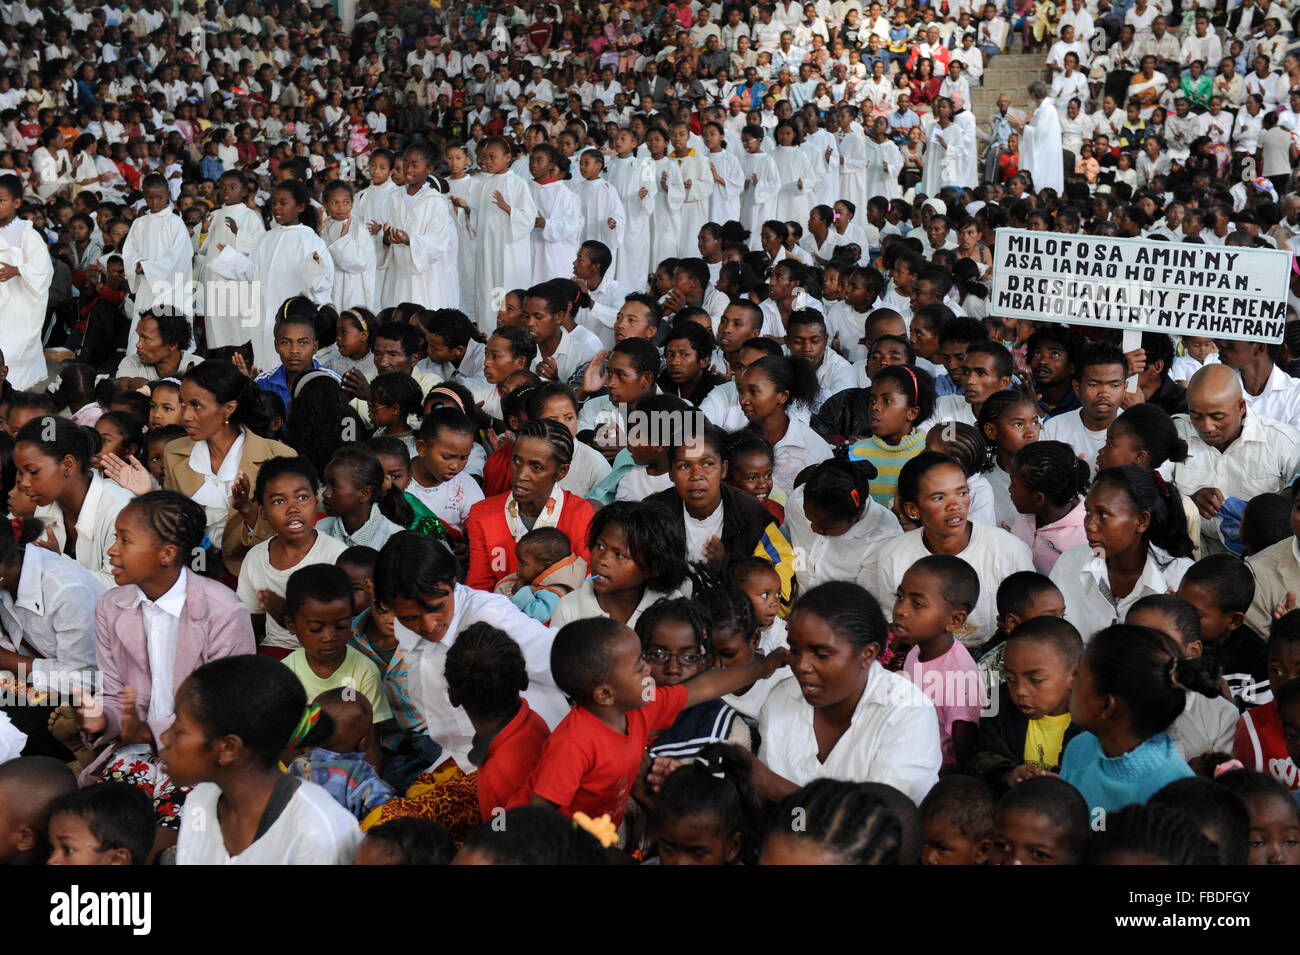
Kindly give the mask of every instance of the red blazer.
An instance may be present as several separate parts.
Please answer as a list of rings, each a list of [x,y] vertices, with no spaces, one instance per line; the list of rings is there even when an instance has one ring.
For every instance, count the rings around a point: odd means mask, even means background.
[[[504,516],[508,492],[481,501],[472,506],[466,520],[466,533],[469,543],[470,555],[466,586],[491,592],[499,581],[515,572],[517,565],[515,550],[516,544]],[[589,526],[595,513],[586,500],[565,491],[558,529],[568,537],[574,553],[589,561],[587,538]]]

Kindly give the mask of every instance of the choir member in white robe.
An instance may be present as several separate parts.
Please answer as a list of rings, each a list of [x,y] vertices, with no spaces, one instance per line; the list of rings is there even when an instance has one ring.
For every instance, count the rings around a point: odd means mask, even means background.
[[[661,130],[653,127],[646,135],[646,142],[653,164],[653,188],[655,192],[655,210],[651,219],[651,246],[650,267],[652,271],[666,258],[676,258],[680,247],[681,211],[685,197],[685,193],[681,170],[676,160],[667,156],[667,142]]]
[[[652,218],[656,205],[657,184],[652,161],[646,156],[636,156],[636,138],[630,130],[620,130],[615,137],[615,144],[621,153],[608,160],[606,176],[620,198],[627,217],[622,246],[614,263],[614,276],[621,284],[640,289],[644,287],[650,271]]]
[[[608,181],[600,177],[604,164],[602,155],[597,150],[588,150],[580,161],[582,177],[576,180],[573,190],[579,202],[583,220],[583,228],[580,238],[580,242],[597,241],[606,246],[616,264],[627,230],[627,215],[617,191]]]
[[[741,201],[741,221],[750,234],[750,250],[758,250],[761,246],[761,233],[763,222],[777,218],[777,200],[781,185],[780,175],[771,154],[762,151],[763,138],[759,127],[747,125],[741,137],[747,151],[740,158],[745,177]]]
[[[249,254],[245,256],[232,246],[221,248],[211,266],[212,273],[227,278],[252,282],[255,292],[248,337],[253,346],[255,366],[263,372],[273,371],[280,363],[274,348],[274,330],[277,313],[287,299],[303,295],[318,305],[329,304],[333,287],[334,269],[329,249],[313,229],[299,221],[309,202],[305,187],[293,179],[277,185],[271,196],[273,227],[262,236]]]
[[[698,230],[709,221],[709,206],[714,187],[709,161],[704,153],[695,148],[675,148],[671,156],[679,167],[684,189],[684,196],[681,208],[676,256],[691,257],[698,256]],[[680,139],[684,147],[687,139],[685,126],[676,126],[673,131],[674,145]]]
[[[420,177],[418,186],[404,186],[390,198],[385,259],[392,288],[392,297],[384,305],[410,302],[432,309],[459,308],[458,238],[451,202],[435,185]]]
[[[813,205],[831,205],[840,198],[838,146],[834,134],[818,126],[809,130],[805,139],[804,148],[814,151],[819,157],[819,164],[815,168],[821,171],[823,177],[819,191],[813,198]],[[817,121],[814,112],[808,121],[811,126],[816,126]]]
[[[390,198],[400,187],[391,179],[392,167],[388,154],[384,152],[371,158],[369,168],[372,184],[359,192],[354,204],[354,215],[363,222],[375,248],[377,264],[373,299],[369,306],[370,310],[376,312],[381,308],[380,297],[385,284],[386,272],[383,251],[383,230],[386,220]]]
[[[968,109],[956,113],[954,117],[954,136],[950,143],[947,158],[952,177],[949,183],[969,190],[978,187],[978,173],[979,167],[976,122],[973,113]]]
[[[812,171],[807,156],[794,142],[798,133],[792,124],[784,123],[777,128],[778,145],[771,155],[776,165],[781,184],[777,199],[777,218],[784,222],[794,221],[802,225],[807,222],[813,192]]]
[[[266,230],[260,213],[246,205],[247,181],[240,172],[225,173],[218,184],[218,191],[224,205],[209,214],[194,265],[195,276],[200,288],[207,348],[238,346],[250,341],[244,321],[249,314],[254,293],[249,283],[227,279],[212,272],[211,264],[217,256],[219,246],[232,246],[240,253],[248,255]]]
[[[192,311],[193,248],[190,234],[180,216],[176,214],[170,201],[168,186],[161,175],[153,174],[146,177],[143,191],[148,211],[133,220],[122,250],[125,272],[138,314],[155,307],[171,308],[186,315]],[[134,321],[127,350],[134,347]]]
[[[46,243],[30,223],[15,214],[22,199],[21,190],[12,195],[4,184],[0,184],[0,192],[7,201],[10,217],[0,228],[0,317],[0,349],[8,369],[7,380],[15,389],[26,390],[43,380],[47,373],[41,335],[45,319],[48,296],[53,276],[53,267]]]
[[[469,224],[468,203],[473,190],[473,176],[464,175],[459,178],[449,177],[447,181],[449,198],[460,200],[466,208],[456,205],[453,210],[458,240],[458,250],[457,255],[460,303],[459,308],[467,316],[474,317],[476,290],[475,279],[474,240]],[[453,151],[448,149],[449,158]]]
[[[838,143],[840,163],[840,197],[850,200],[858,210],[865,210],[867,201],[871,196],[867,189],[867,164],[866,139],[861,130],[853,124],[852,113],[847,110],[841,110]]]
[[[918,186],[918,194],[930,197],[936,196],[943,186],[952,184],[946,176],[952,171],[944,162],[950,147],[956,152],[960,152],[962,131],[956,127],[952,119],[951,103],[945,98],[940,98],[935,101],[933,108],[934,119],[925,130],[926,141],[925,162],[922,178]]]
[[[544,144],[534,148],[531,155],[534,180],[530,186],[537,209],[537,223],[532,233],[532,284],[571,276],[573,262],[583,231],[582,206],[577,196],[558,177],[557,148]]]
[[[900,149],[887,137],[887,121],[881,116],[872,121],[870,137],[865,140],[866,162],[866,194],[868,198],[879,196],[892,200],[901,198],[899,178],[903,165]],[[859,214],[865,215],[865,206],[859,206]]]
[[[531,236],[538,213],[529,184],[511,171],[509,151],[502,141],[493,139],[483,144],[478,151],[477,160],[482,172],[475,177],[468,208],[470,229],[474,236],[476,324],[487,335],[497,327],[497,316],[506,293],[514,289],[529,287],[532,279]]]
[[[1034,192],[1049,187],[1062,194],[1064,182],[1062,132],[1058,113],[1044,81],[1035,81],[1028,86],[1031,109],[1029,123],[1014,118],[1009,121],[1021,133],[1020,154],[1020,169],[1031,173]]]
[[[58,147],[62,137],[57,130],[50,130],[54,134],[51,142],[41,146],[31,154],[32,169],[36,177],[36,191],[38,197],[43,203],[73,184],[71,163],[67,150]]]
[[[368,308],[375,295],[374,288],[376,261],[374,245],[361,220],[352,214],[350,190],[342,183],[328,187],[324,195],[324,203],[330,214],[321,229],[320,235],[330,251],[334,268],[334,278],[330,300],[339,312],[358,306]],[[336,211],[343,218],[335,218]],[[345,198],[347,208],[342,207]]]
[[[728,221],[739,221],[744,174],[737,156],[726,148],[726,141],[720,126],[715,123],[708,123],[704,129],[704,138],[709,151],[706,155],[713,183],[713,191],[709,201],[709,220],[720,225]]]

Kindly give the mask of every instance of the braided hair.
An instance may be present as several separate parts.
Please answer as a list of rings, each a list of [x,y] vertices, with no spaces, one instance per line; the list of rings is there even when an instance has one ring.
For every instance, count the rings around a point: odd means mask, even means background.
[[[572,435],[564,425],[551,419],[529,418],[518,430],[516,442],[526,438],[537,438],[549,443],[558,466],[567,466],[572,462],[574,451],[574,440]]]
[[[756,863],[758,854],[757,835],[760,825],[759,803],[752,785],[752,762],[748,753],[733,745],[710,742],[698,754],[670,774],[657,794],[654,805],[654,819],[661,823],[667,819],[706,816],[716,819],[718,829],[726,840],[739,839],[739,845],[733,860],[745,864]]]
[[[221,568],[215,563],[199,557],[213,546],[206,538],[207,517],[203,508],[189,497],[176,491],[163,489],[149,492],[130,501],[125,509],[139,514],[162,545],[174,545],[178,550],[182,560],[188,560],[190,569],[206,576],[215,576]]]
[[[783,800],[770,818],[764,841],[765,853],[777,839],[810,842],[843,865],[898,865],[902,855],[903,831],[900,822],[883,799],[864,784],[822,778],[815,780]]]
[[[1019,470],[1022,482],[1031,491],[1043,494],[1048,502],[1056,506],[1065,506],[1087,491],[1089,480],[1089,465],[1077,456],[1070,445],[1060,441],[1042,440],[1025,445],[1013,456],[1012,467]]]
[[[1179,809],[1169,806],[1134,804],[1108,815],[1104,829],[1094,834],[1084,864],[1127,864],[1216,865],[1220,862],[1218,850],[1192,818]]]

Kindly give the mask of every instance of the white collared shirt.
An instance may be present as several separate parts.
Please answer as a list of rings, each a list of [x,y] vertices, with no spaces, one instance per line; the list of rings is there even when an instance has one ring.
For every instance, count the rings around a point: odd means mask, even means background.
[[[370,516],[357,531],[351,534],[347,532],[341,517],[326,517],[317,524],[317,530],[342,542],[349,547],[358,546],[367,546],[379,551],[390,537],[405,529],[383,515],[377,505],[372,505]]]
[[[210,449],[207,441],[196,441],[188,460],[191,469],[203,478],[203,484],[192,496],[194,501],[204,507],[207,520],[207,538],[219,546],[231,508],[233,485],[239,473],[246,433],[242,429],[227,453],[216,473],[212,470]]]
[[[774,488],[787,497],[793,490],[794,480],[804,468],[830,458],[833,453],[831,446],[806,423],[793,415],[789,415],[787,433],[773,445],[775,459],[773,473]]]
[[[1262,391],[1258,396],[1252,395],[1243,387],[1243,396],[1249,413],[1274,420],[1280,423],[1294,427],[1300,424],[1300,380],[1288,376],[1279,366],[1274,365]]]
[[[563,596],[557,605],[550,622],[557,631],[570,621],[594,617],[609,617],[608,613],[601,608],[589,579],[578,588]],[[647,587],[642,598],[627,622],[628,627],[633,628],[642,613],[659,599],[666,598],[675,598],[685,596],[679,589],[667,594]]]
[[[523,651],[530,686],[521,694],[552,729],[568,714],[569,706],[554,684],[550,666],[550,650],[556,631],[525,615],[504,595],[474,590],[458,583],[453,590],[454,614],[445,636],[439,641],[425,640],[398,621],[394,624],[395,636],[408,668],[408,691],[411,700],[427,724],[429,737],[441,743],[445,755],[453,757],[464,770],[472,767],[467,757],[474,737],[474,728],[463,708],[451,705],[444,671],[447,653],[459,633],[475,623],[487,623],[508,633]]]
[[[803,509],[805,489],[803,485],[794,490],[785,506],[785,521],[790,543],[800,559],[795,563],[795,575],[801,592],[830,580],[855,580],[861,570],[865,554],[876,544],[900,536],[903,532],[898,520],[888,508],[869,498],[864,516],[842,535],[832,537],[814,533]]]
[[[23,563],[15,600],[5,589],[0,589],[0,623],[14,648],[23,655],[36,655],[29,675],[36,686],[58,685],[58,679],[71,680],[79,673],[97,669],[94,620],[95,602],[106,589],[99,580],[76,561],[33,544],[24,547]]]
[[[577,369],[586,365],[599,350],[599,346],[592,349],[586,339],[578,339],[566,329],[561,327],[561,338],[552,357],[556,367],[556,379],[566,383]],[[535,371],[544,359],[539,350],[538,354],[530,365],[530,369]]]
[[[75,547],[75,559],[101,582],[106,589],[116,586],[110,567],[107,551],[113,545],[116,536],[115,523],[118,514],[133,498],[130,492],[94,473],[76,521],[77,541]],[[62,509],[57,502],[36,509],[35,516],[52,529],[61,550],[66,546],[67,532]]]
[[[1175,560],[1163,570],[1155,556],[1149,552],[1143,570],[1131,592],[1118,600],[1111,594],[1105,558],[1095,556],[1091,547],[1085,544],[1066,550],[1055,563],[1050,576],[1063,595],[1066,611],[1065,618],[1074,625],[1086,644],[1098,631],[1125,619],[1131,606],[1143,597],[1155,594],[1164,594],[1175,588],[1190,562],[1185,559]]]
[[[941,760],[939,724],[932,701],[905,676],[888,672],[873,660],[868,671],[866,684],[848,727],[823,761],[818,759],[818,743],[814,727],[814,708],[804,700],[798,679],[780,680],[771,690],[759,717],[759,731],[762,742],[759,756],[774,772],[801,787],[820,777],[853,782],[878,782],[893,786],[919,803],[937,781]]]
[[[178,640],[179,619],[184,609],[186,599],[188,570],[182,566],[178,579],[171,588],[156,601],[149,600],[142,589],[137,586],[137,599],[135,605],[142,611],[150,668],[151,690],[148,713],[148,720],[161,720],[171,718],[174,714],[175,659]]]

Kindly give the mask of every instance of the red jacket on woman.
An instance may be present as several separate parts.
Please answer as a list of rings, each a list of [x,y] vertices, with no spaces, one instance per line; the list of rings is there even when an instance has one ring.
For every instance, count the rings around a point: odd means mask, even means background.
[[[490,591],[504,578],[515,572],[517,565],[515,549],[516,545],[505,516],[505,507],[509,492],[481,500],[472,506],[466,520],[466,534],[469,542],[470,556],[466,584],[472,588]],[[587,541],[588,530],[594,515],[591,505],[584,499],[565,491],[559,521],[556,527],[568,537],[574,553],[589,561]]]

